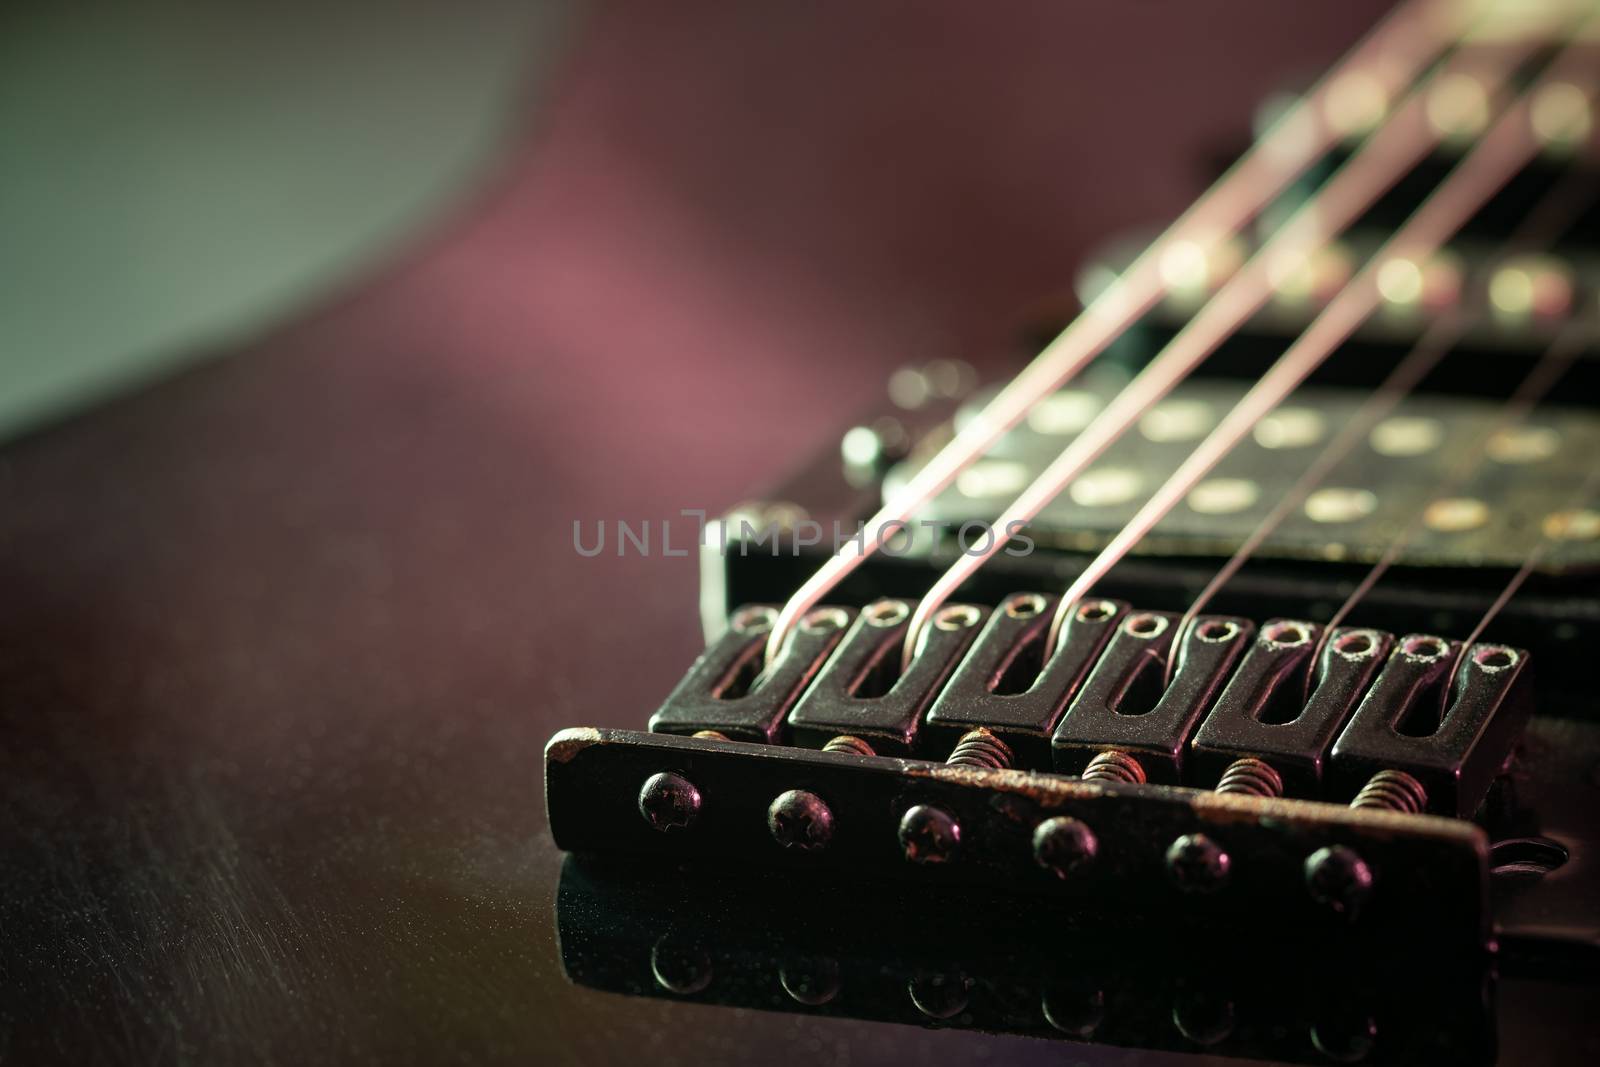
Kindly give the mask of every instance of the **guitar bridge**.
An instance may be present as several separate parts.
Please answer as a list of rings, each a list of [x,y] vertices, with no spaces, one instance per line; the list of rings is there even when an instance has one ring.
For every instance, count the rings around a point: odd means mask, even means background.
[[[1515,648],[1349,627],[1326,634],[1312,622],[1203,615],[1184,628],[1178,616],[1099,599],[1078,604],[1049,655],[1044,650],[1055,598],[1022,592],[992,610],[964,603],[944,608],[906,669],[899,669],[910,606],[899,599],[812,611],[775,663],[760,671],[773,607],[743,607],[651,718],[649,732],[586,728],[561,731],[546,748],[547,811],[557,844],[572,852],[614,852],[915,887],[1036,897],[1061,914],[1180,928],[1224,924],[1228,929],[1482,949],[1491,942],[1488,835],[1471,821],[1509,761],[1532,707],[1528,654]]]

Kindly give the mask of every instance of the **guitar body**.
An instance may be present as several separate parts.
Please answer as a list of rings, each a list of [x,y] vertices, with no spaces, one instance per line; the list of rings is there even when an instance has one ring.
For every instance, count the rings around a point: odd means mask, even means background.
[[[887,386],[906,364],[964,360],[980,383],[1004,382],[1028,354],[1023,327],[1060,308],[1073,271],[1128,231],[1173,217],[1246,140],[1246,116],[1260,99],[1328,65],[1378,18],[1385,4],[1062,5],[1042,11],[667,10],[627,3],[592,14],[549,109],[500,184],[399,266],[219,361],[0,448],[0,827],[6,887],[0,914],[0,1060],[22,1064],[117,1062],[1186,1063],[1335,1057],[1363,1048],[1366,1017],[1339,997],[1370,982],[1357,959],[1276,944],[1273,928],[1218,939],[1173,963],[1161,941],[1061,926],[1042,905],[995,909],[971,886],[935,898],[852,877],[766,876],[724,856],[711,865],[570,857],[549,833],[541,773],[547,741],[565,726],[644,728],[735,602],[781,602],[807,561],[764,559],[708,590],[691,515],[811,493],[818,515],[880,488],[842,480],[836,458],[842,432],[895,410]],[[1514,974],[1484,962],[1408,1001],[1400,963],[1373,987],[1421,1048],[1459,1052],[1455,1062],[1593,1062],[1594,957],[1576,952]],[[1208,993],[1255,972],[1298,977],[1333,1013],[1316,1044],[1291,1055],[1267,1016]],[[1549,822],[1592,830],[1597,795],[1574,784],[1550,802]],[[1562,774],[1598,758],[1589,732],[1539,734]],[[1593,901],[1572,901],[1554,903],[1562,942],[1594,944]],[[1054,557],[1041,556],[1015,589],[1046,586]],[[826,994],[856,976],[872,994],[844,1004]],[[904,596],[928,581],[925,569],[884,579]],[[1266,1000],[1304,1015],[1299,981]],[[1110,962],[1109,976],[1078,987],[1088,961]],[[1128,1010],[1085,1044],[1106,1005]],[[930,432],[961,403],[927,408]]]

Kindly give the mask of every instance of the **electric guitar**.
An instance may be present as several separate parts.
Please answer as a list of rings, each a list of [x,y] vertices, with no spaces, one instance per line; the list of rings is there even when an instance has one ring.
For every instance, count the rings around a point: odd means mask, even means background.
[[[1522,7],[1419,1],[1401,6],[1312,88],[1264,108],[1256,141],[1170,229],[1117,242],[1082,273],[1082,307],[1011,382],[985,390],[949,360],[903,370],[888,386],[892,404],[763,500],[698,524],[706,650],[648,716],[598,715],[551,738],[544,757],[549,829],[569,860],[557,899],[564,967],[574,983],[638,996],[1288,1062],[1495,1063],[1499,977],[1587,986],[1600,977],[1596,726],[1585,649],[1600,636],[1600,413],[1600,249],[1600,10],[1585,2]],[[574,531],[599,552],[605,529]]]

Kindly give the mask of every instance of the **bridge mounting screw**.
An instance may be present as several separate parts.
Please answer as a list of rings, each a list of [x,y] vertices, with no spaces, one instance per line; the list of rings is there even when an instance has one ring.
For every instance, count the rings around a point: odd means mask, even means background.
[[[906,858],[912,862],[928,864],[945,863],[953,857],[959,846],[961,833],[959,824],[953,815],[941,808],[932,805],[918,804],[907,810],[900,823],[898,833]]]
[[[1167,869],[1175,884],[1185,892],[1205,893],[1217,891],[1227,883],[1231,868],[1231,857],[1218,843],[1203,833],[1179,836],[1169,847],[1165,855]]]
[[[1032,837],[1032,847],[1035,860],[1042,867],[1065,879],[1078,869],[1093,860],[1097,852],[1098,842],[1094,833],[1084,822],[1069,816],[1056,816],[1045,820],[1036,827]]]
[[[828,805],[816,794],[803,790],[789,790],[779,795],[769,806],[767,820],[769,831],[775,840],[784,847],[810,851],[822,848],[831,840],[833,829],[833,815]]]
[[[652,776],[642,785],[638,798],[639,811],[648,824],[658,831],[667,832],[686,828],[696,819],[703,800],[698,789],[684,777],[674,773],[662,772]]]
[[[1337,913],[1354,918],[1371,893],[1374,879],[1370,868],[1357,852],[1345,846],[1336,845],[1319,848],[1305,860],[1304,871],[1307,886],[1313,899]]]

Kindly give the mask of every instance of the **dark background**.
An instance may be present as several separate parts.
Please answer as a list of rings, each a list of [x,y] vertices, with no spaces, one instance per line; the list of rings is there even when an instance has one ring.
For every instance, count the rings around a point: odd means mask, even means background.
[[[724,508],[751,494],[881,403],[887,373],[903,362],[960,356],[1003,378],[1028,309],[1061,296],[1096,241],[1176,214],[1209,180],[1209,158],[1245,137],[1254,104],[1332,61],[1386,6],[1373,2],[633,3],[581,8],[572,44],[491,175],[391,266],[225,357],[12,441],[0,450],[0,967],[0,1058],[8,1062],[498,1061],[681,1064],[764,1062],[1107,1062],[1099,1049],[611,997],[571,987],[561,975],[551,924],[558,855],[543,825],[540,750],[555,728],[580,724],[639,726],[700,646],[693,560],[576,557],[572,520],[661,519],[685,507]]]

